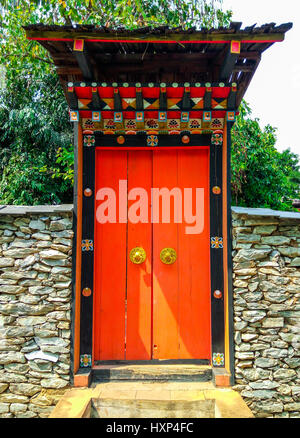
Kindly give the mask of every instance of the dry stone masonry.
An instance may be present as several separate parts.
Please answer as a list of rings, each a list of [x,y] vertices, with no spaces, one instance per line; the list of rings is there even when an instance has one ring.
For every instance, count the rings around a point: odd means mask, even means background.
[[[61,396],[70,384],[70,325],[72,250],[72,206],[46,207],[7,207],[0,209],[0,416],[5,418],[18,417],[28,418],[35,417],[47,417]]]
[[[73,235],[72,226],[72,206],[6,207],[0,209],[0,418],[24,417],[47,417],[70,384],[71,306],[72,250]],[[234,388],[239,391],[256,417],[300,417],[300,213],[286,213],[260,209],[235,208],[233,210],[233,266],[235,370],[236,384]]]
[[[300,213],[277,212],[273,210],[233,208],[233,272],[235,348],[235,356],[236,390],[238,390],[256,417],[300,417],[300,249]]]

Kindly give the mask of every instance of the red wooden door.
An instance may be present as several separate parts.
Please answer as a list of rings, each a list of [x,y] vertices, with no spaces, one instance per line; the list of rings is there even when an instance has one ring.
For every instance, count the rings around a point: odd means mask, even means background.
[[[96,186],[95,267],[94,335],[94,360],[198,359],[210,359],[209,228],[209,170],[208,149],[197,150],[117,151],[96,150]],[[161,249],[171,246],[177,253],[177,260],[171,265],[164,264],[160,259]],[[141,264],[133,264],[128,256],[133,247],[142,247],[146,252],[146,261]],[[172,190],[170,198],[170,220],[162,214],[164,196],[154,190]],[[99,223],[99,219],[104,210],[106,215],[115,216],[115,223]],[[140,187],[146,196],[147,216],[145,220],[145,203],[141,202]],[[159,206],[160,212],[154,211],[154,204]],[[131,219],[139,215],[140,221]],[[105,192],[104,188],[113,189]]]

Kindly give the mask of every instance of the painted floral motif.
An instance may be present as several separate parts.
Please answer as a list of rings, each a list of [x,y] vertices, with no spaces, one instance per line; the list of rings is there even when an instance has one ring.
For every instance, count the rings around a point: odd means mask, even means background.
[[[156,120],[154,119],[148,119],[150,120],[146,120],[146,127],[152,129],[158,128],[159,125],[158,124]]]
[[[128,120],[126,120],[125,123],[126,128],[131,129],[135,129],[136,127],[136,122],[134,120],[130,119]]]
[[[85,354],[84,354],[80,356],[80,367],[91,367],[92,365],[92,360],[91,355]]]
[[[224,360],[224,353],[213,353],[213,366],[224,366],[225,361]]]
[[[84,146],[89,147],[94,146],[95,142],[95,136],[93,135],[84,135]]]
[[[110,129],[112,130],[116,129],[116,126],[113,120],[111,119],[109,119],[105,121],[104,124],[106,129]]]
[[[147,136],[147,145],[150,146],[157,146],[158,144],[158,136],[156,135],[151,135]]]
[[[215,131],[212,135],[211,139],[211,143],[214,145],[218,146],[222,145],[223,141],[223,135],[221,133],[217,133]]]
[[[191,129],[199,129],[201,127],[201,123],[200,120],[194,119],[190,120],[190,121],[189,125]]]
[[[173,129],[179,129],[180,125],[179,121],[175,119],[172,119],[168,121],[168,128]]]
[[[86,129],[93,129],[94,127],[94,122],[92,120],[88,119],[86,119],[83,124],[83,127]]]
[[[83,241],[82,239],[82,251],[93,251],[93,240],[84,239]]]
[[[223,238],[221,237],[211,237],[211,248],[223,248]]]
[[[211,128],[214,129],[218,129],[223,128],[223,119],[214,118],[211,122]]]

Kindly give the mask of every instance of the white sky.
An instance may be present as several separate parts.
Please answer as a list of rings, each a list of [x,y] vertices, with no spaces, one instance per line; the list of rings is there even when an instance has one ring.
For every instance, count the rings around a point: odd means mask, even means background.
[[[300,155],[300,143],[298,130],[300,126],[300,54],[299,46],[300,40],[300,0],[223,0],[223,8],[233,10],[232,20],[243,22],[242,28],[257,23],[257,25],[274,22],[278,25],[287,22],[293,22],[293,28],[286,33],[285,41],[274,44],[262,54],[262,59],[258,68],[245,95],[245,99],[252,109],[252,116],[260,119],[262,126],[269,124],[277,128],[277,149],[281,151],[289,147],[291,151]]]

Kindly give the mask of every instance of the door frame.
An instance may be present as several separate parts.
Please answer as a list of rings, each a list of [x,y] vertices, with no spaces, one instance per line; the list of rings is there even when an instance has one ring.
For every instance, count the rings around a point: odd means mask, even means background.
[[[158,135],[159,141],[158,146],[147,146],[147,135],[143,133],[136,135],[124,135],[125,142],[121,147],[117,135],[105,135],[95,132],[91,135],[83,135],[79,122],[74,126],[77,167],[77,177],[75,183],[74,222],[75,236],[74,247],[75,251],[74,264],[76,268],[73,282],[74,286],[72,310],[74,317],[72,317],[72,358],[74,374],[80,368],[92,368],[94,359],[93,354],[94,341],[93,336],[93,313],[94,253],[93,249],[94,229],[95,148],[126,150],[172,148],[195,148],[210,147],[210,223],[211,309],[211,365],[217,368],[224,367],[231,372],[234,366],[233,359],[232,321],[231,246],[230,191],[229,171],[230,167],[230,130],[232,123],[226,122],[221,137],[222,142],[216,141],[213,133],[191,135],[189,145],[183,145],[182,135]],[[91,195],[85,195],[87,187],[91,190]]]

